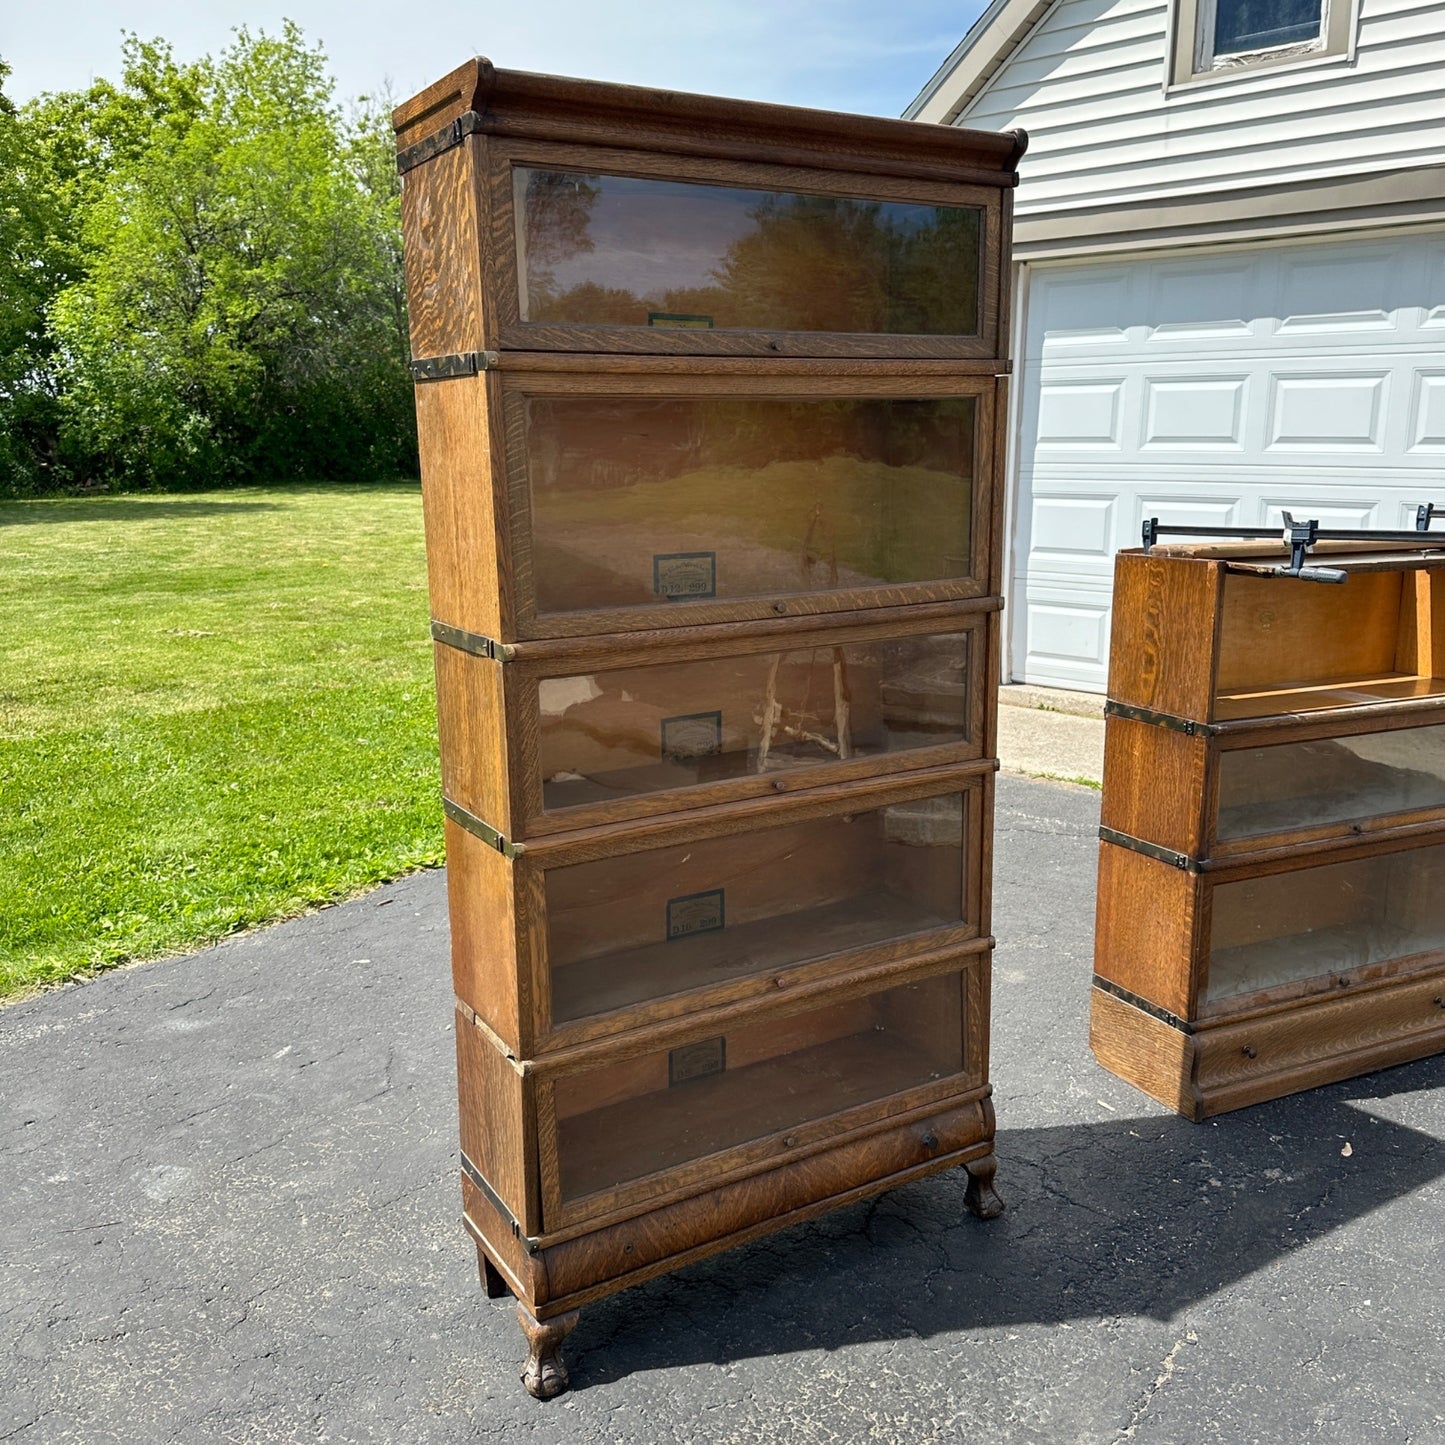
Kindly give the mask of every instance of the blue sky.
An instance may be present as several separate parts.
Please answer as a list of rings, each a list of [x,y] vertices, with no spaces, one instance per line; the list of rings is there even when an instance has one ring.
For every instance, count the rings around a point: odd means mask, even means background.
[[[402,100],[476,52],[502,66],[883,115],[897,115],[923,86],[982,9],[983,0],[590,0],[461,0],[448,6],[379,0],[253,0],[249,3],[209,3],[205,0],[68,0],[60,5],[39,0],[0,0],[0,55],[14,69],[5,90],[17,102],[47,90],[83,88],[93,78],[118,74],[121,31],[166,37],[182,58],[219,49],[237,23],[274,31],[287,16],[324,45],[343,97],[389,88]]]

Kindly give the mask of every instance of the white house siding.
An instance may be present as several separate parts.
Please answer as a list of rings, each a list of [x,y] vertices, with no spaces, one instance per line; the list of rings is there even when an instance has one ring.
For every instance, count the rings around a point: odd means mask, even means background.
[[[1017,214],[1020,218],[1078,207],[1147,203],[1174,194],[1319,181],[1445,162],[1445,106],[1441,102],[1441,74],[1445,59],[1445,5],[1436,0],[1361,0],[1355,62],[1337,59],[1239,74],[1227,80],[1166,89],[1167,0],[1058,0],[959,118],[960,124],[994,131],[1025,126],[1032,141],[1022,164]]]
[[[1026,269],[1010,610],[1013,676],[1043,684],[1102,691],[1105,684],[1113,552],[1137,544],[1144,516],[1196,524],[1253,525],[1277,521],[1283,508],[1341,526],[1412,526],[1418,502],[1445,504],[1445,231],[1342,243],[1241,247],[1084,265],[1031,265]]]

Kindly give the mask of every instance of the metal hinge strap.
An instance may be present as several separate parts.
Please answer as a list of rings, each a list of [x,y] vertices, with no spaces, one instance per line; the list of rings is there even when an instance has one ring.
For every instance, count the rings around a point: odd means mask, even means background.
[[[409,369],[415,381],[429,381],[473,376],[498,366],[500,362],[499,352],[491,351],[470,351],[416,359],[409,362]]]
[[[1170,1011],[1155,1004],[1095,973],[1093,977],[1093,986],[1146,1013],[1180,1032],[1192,1035],[1195,1031],[1194,1026]]]
[[[515,646],[433,620],[430,624],[431,637],[438,642],[476,656],[505,662],[515,657]]]
[[[515,858],[525,853],[525,844],[510,841],[496,829],[451,800],[443,798],[444,814],[460,826],[508,858]]]
[[[1186,854],[1164,848],[1101,825],[1099,831],[1100,839],[1126,848],[1165,863],[1186,872],[1195,873],[1200,872],[1200,864]]]
[[[461,1168],[465,1175],[484,1195],[509,1224],[513,1236],[519,1239],[531,1254],[535,1254],[540,1246],[538,1238],[524,1234],[520,1222],[465,1153],[460,1153]]]
[[[474,111],[468,111],[432,135],[398,152],[397,157],[397,172],[403,175],[417,166],[455,147],[481,127],[482,116]]]
[[[1215,726],[1136,706],[1110,700],[1105,703],[1105,715],[1127,719],[1178,731],[1190,736],[1212,736],[1219,730]]]

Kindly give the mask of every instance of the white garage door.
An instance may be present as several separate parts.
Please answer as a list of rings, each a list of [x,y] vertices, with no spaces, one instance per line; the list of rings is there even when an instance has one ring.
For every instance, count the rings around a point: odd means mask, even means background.
[[[1256,525],[1275,522],[1283,509],[1340,526],[1413,527],[1415,506],[1424,500],[1445,504],[1445,232],[1346,243],[1240,248],[1122,264],[1031,267],[1026,289],[1013,562],[1011,649],[1015,679],[1097,691],[1105,689],[1113,552],[1138,543],[1143,517],[1202,524]]]

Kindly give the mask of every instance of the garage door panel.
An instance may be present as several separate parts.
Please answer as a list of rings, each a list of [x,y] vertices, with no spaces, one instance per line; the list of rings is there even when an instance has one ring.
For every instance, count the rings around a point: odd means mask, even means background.
[[[1137,544],[1143,517],[1196,525],[1275,525],[1282,511],[1348,526],[1413,525],[1416,504],[1445,497],[1440,459],[1445,447],[1445,234],[1219,251],[1100,266],[1034,267],[1030,273],[1021,377],[1011,616],[1011,671],[1026,681],[1103,690],[1113,551]]]
[[[1416,454],[1437,454],[1445,452],[1445,372],[1422,372],[1415,375],[1409,426],[1409,452]]]
[[[1259,311],[1253,294],[1258,283],[1254,268],[1238,260],[1202,264],[1197,261],[1159,264],[1151,270],[1149,314],[1156,319],[1146,325],[1146,338],[1151,346],[1178,341],[1192,344],[1202,340],[1245,340],[1252,334]]]
[[[1352,451],[1383,452],[1389,372],[1270,374],[1269,433],[1267,451]]]
[[[1228,449],[1238,451],[1244,447],[1245,401],[1250,378],[1246,375],[1196,376],[1150,375],[1143,376],[1143,422],[1140,448],[1165,450]]]

